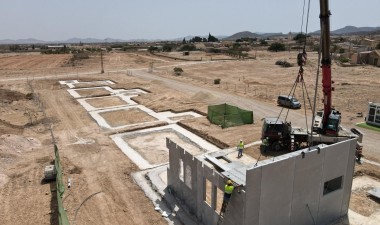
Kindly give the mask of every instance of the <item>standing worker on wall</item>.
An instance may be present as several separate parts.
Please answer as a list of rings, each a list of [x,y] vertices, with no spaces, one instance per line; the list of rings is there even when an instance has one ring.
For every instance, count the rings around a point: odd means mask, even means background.
[[[234,188],[233,184],[231,180],[228,180],[226,185],[225,186],[223,201],[222,206],[220,213],[220,215],[224,215],[225,212],[229,201],[231,196],[234,189]]]
[[[238,151],[238,158],[242,157],[243,156],[244,144],[241,138],[237,147]]]

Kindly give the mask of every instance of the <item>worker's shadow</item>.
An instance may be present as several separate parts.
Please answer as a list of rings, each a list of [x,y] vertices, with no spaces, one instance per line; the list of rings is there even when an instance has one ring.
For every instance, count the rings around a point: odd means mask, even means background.
[[[281,150],[277,151],[273,150],[269,147],[261,145],[260,148],[260,152],[263,156],[270,157],[275,157],[286,154],[287,153],[289,152],[286,150]]]

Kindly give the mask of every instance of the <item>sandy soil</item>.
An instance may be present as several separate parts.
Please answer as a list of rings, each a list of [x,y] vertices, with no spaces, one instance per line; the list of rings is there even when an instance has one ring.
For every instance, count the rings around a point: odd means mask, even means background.
[[[130,109],[126,109],[114,110],[106,112],[100,114],[106,121],[110,126],[115,127],[126,125],[141,123],[154,121],[158,119],[151,116],[145,112],[137,108],[132,108]]]
[[[0,88],[13,92],[10,97],[2,97],[0,108],[0,136],[7,138],[8,150],[1,148],[0,153],[0,224],[25,224],[25,220],[33,224],[56,224],[55,199],[52,193],[54,185],[41,182],[43,168],[53,160],[52,140],[43,120],[36,102],[21,97],[31,92],[24,78],[38,75],[46,78],[32,82],[36,93],[42,101],[49,121],[53,123],[53,129],[61,154],[64,171],[64,182],[70,177],[74,185],[65,194],[65,205],[70,220],[74,219],[75,211],[86,197],[93,193],[102,191],[80,208],[75,224],[167,224],[155,210],[153,206],[129,175],[138,169],[117,147],[104,131],[94,122],[82,106],[66,91],[67,87],[60,86],[57,81],[64,79],[102,80],[110,79],[118,83],[112,88],[143,88],[150,92],[133,99],[156,111],[171,110],[175,111],[194,110],[206,114],[208,104],[220,103],[220,95],[230,101],[241,102],[245,99],[255,100],[265,107],[257,113],[274,113],[276,95],[288,92],[297,75],[298,69],[294,67],[285,69],[274,65],[276,60],[285,59],[294,64],[296,55],[294,52],[272,53],[258,51],[256,60],[246,61],[193,63],[181,62],[181,66],[185,72],[180,76],[173,76],[173,67],[179,65],[177,61],[145,54],[111,53],[105,55],[105,74],[99,76],[100,66],[99,55],[94,55],[74,67],[67,65],[70,55],[0,55]],[[336,90],[333,94],[333,104],[343,112],[344,123],[351,125],[364,118],[356,118],[356,112],[366,112],[367,101],[376,101],[380,99],[378,75],[379,68],[365,66],[345,68],[334,65],[333,74]],[[221,147],[235,146],[240,137],[247,143],[259,140],[261,130],[261,118],[255,118],[255,124],[223,129],[218,126],[210,124],[206,118],[191,118],[181,121],[180,125],[188,129]],[[357,191],[351,203],[351,208],[361,214],[370,215],[374,209],[367,200],[363,192]],[[312,60],[316,58],[316,54],[309,54],[309,62],[305,69],[304,77],[310,95],[314,84],[316,64]],[[153,80],[144,75],[139,78],[121,73],[108,73],[108,71],[139,69],[145,71],[154,60]],[[366,136],[371,138],[370,151],[364,150],[364,155],[379,161],[378,146],[379,134],[366,130]],[[380,172],[378,167],[365,164],[356,166],[356,177],[360,174],[378,178]],[[168,83],[161,78],[205,88],[200,91],[173,83]],[[27,119],[33,112],[37,112],[35,122],[26,126]],[[257,158],[259,150],[256,146],[245,150]],[[134,119],[125,116],[119,124],[133,123]],[[221,85],[212,84],[216,78],[221,78]],[[362,202],[366,202],[369,207],[358,208]],[[15,115],[12,119],[3,120],[10,114]],[[91,75],[82,75],[81,72],[95,72]],[[296,92],[296,96],[300,98],[302,92]],[[121,114],[109,116],[122,118]],[[31,113],[24,114],[26,107]],[[251,105],[246,103],[248,110]]]
[[[152,133],[143,134],[133,137],[125,137],[124,139],[131,147],[137,151],[152,165],[157,164],[165,163],[169,161],[169,157],[168,150],[166,146],[166,138],[169,138],[193,154],[199,154],[203,152],[195,143],[191,143],[187,138],[178,133],[173,131],[167,130],[168,131],[163,131]],[[156,151],[152,151],[153,148]]]
[[[77,93],[82,97],[91,97],[100,96],[109,95],[110,93],[109,91],[103,88],[96,88],[92,89],[76,90]]]
[[[90,104],[92,106],[96,108],[111,107],[115,106],[126,105],[126,102],[121,99],[118,97],[108,97],[106,98],[101,98],[87,99],[86,102]]]

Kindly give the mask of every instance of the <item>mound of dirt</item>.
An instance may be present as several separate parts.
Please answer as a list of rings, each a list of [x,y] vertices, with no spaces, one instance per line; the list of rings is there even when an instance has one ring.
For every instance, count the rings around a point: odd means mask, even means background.
[[[205,102],[209,101],[213,101],[217,99],[217,97],[209,93],[205,92],[204,92],[200,91],[202,92],[198,92],[190,98],[192,99],[190,100],[199,101]]]
[[[7,183],[9,179],[7,175],[0,173],[0,188]]]
[[[0,151],[7,152],[16,152],[20,153],[23,152],[30,151],[41,146],[41,144],[38,140],[34,139],[34,138],[11,134],[5,134],[0,136]]]
[[[5,103],[12,103],[13,101],[17,101],[22,99],[26,99],[27,97],[28,96],[24,94],[19,92],[6,89],[0,89],[0,101],[4,102]]]

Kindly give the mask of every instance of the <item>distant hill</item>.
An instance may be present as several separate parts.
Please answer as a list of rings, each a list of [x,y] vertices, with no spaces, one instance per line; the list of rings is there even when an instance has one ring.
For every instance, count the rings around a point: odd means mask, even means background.
[[[235,40],[243,38],[266,38],[276,36],[284,36],[284,34],[282,33],[253,33],[249,31],[242,31],[244,32],[239,32],[232,35],[228,37],[224,38],[224,40]]]
[[[127,40],[108,38],[103,39],[89,38],[71,38],[66,40],[56,41],[45,41],[32,38],[24,39],[16,39],[18,40],[6,39],[0,40],[0,44],[64,44],[73,44],[82,42],[83,43],[105,43],[128,42],[149,42],[172,41],[182,41],[183,37],[179,38],[169,39],[131,39]],[[330,32],[333,35],[369,35],[380,34],[380,27],[363,27],[347,26]],[[230,36],[221,35],[215,36],[220,40],[232,40],[232,41],[243,38],[266,38],[282,36],[287,36],[287,34],[279,33],[261,33],[259,32],[255,33],[248,31],[243,31],[234,34]],[[313,35],[319,35],[320,31],[319,30],[308,34]],[[189,35],[185,37],[187,41],[194,37],[194,35]],[[209,35],[196,35],[206,39]]]
[[[336,30],[331,31],[331,34],[336,35],[340,35],[357,34],[367,34],[380,31],[380,27],[359,27],[351,26],[347,26]],[[312,35],[318,35],[320,34],[320,30],[310,33]]]

